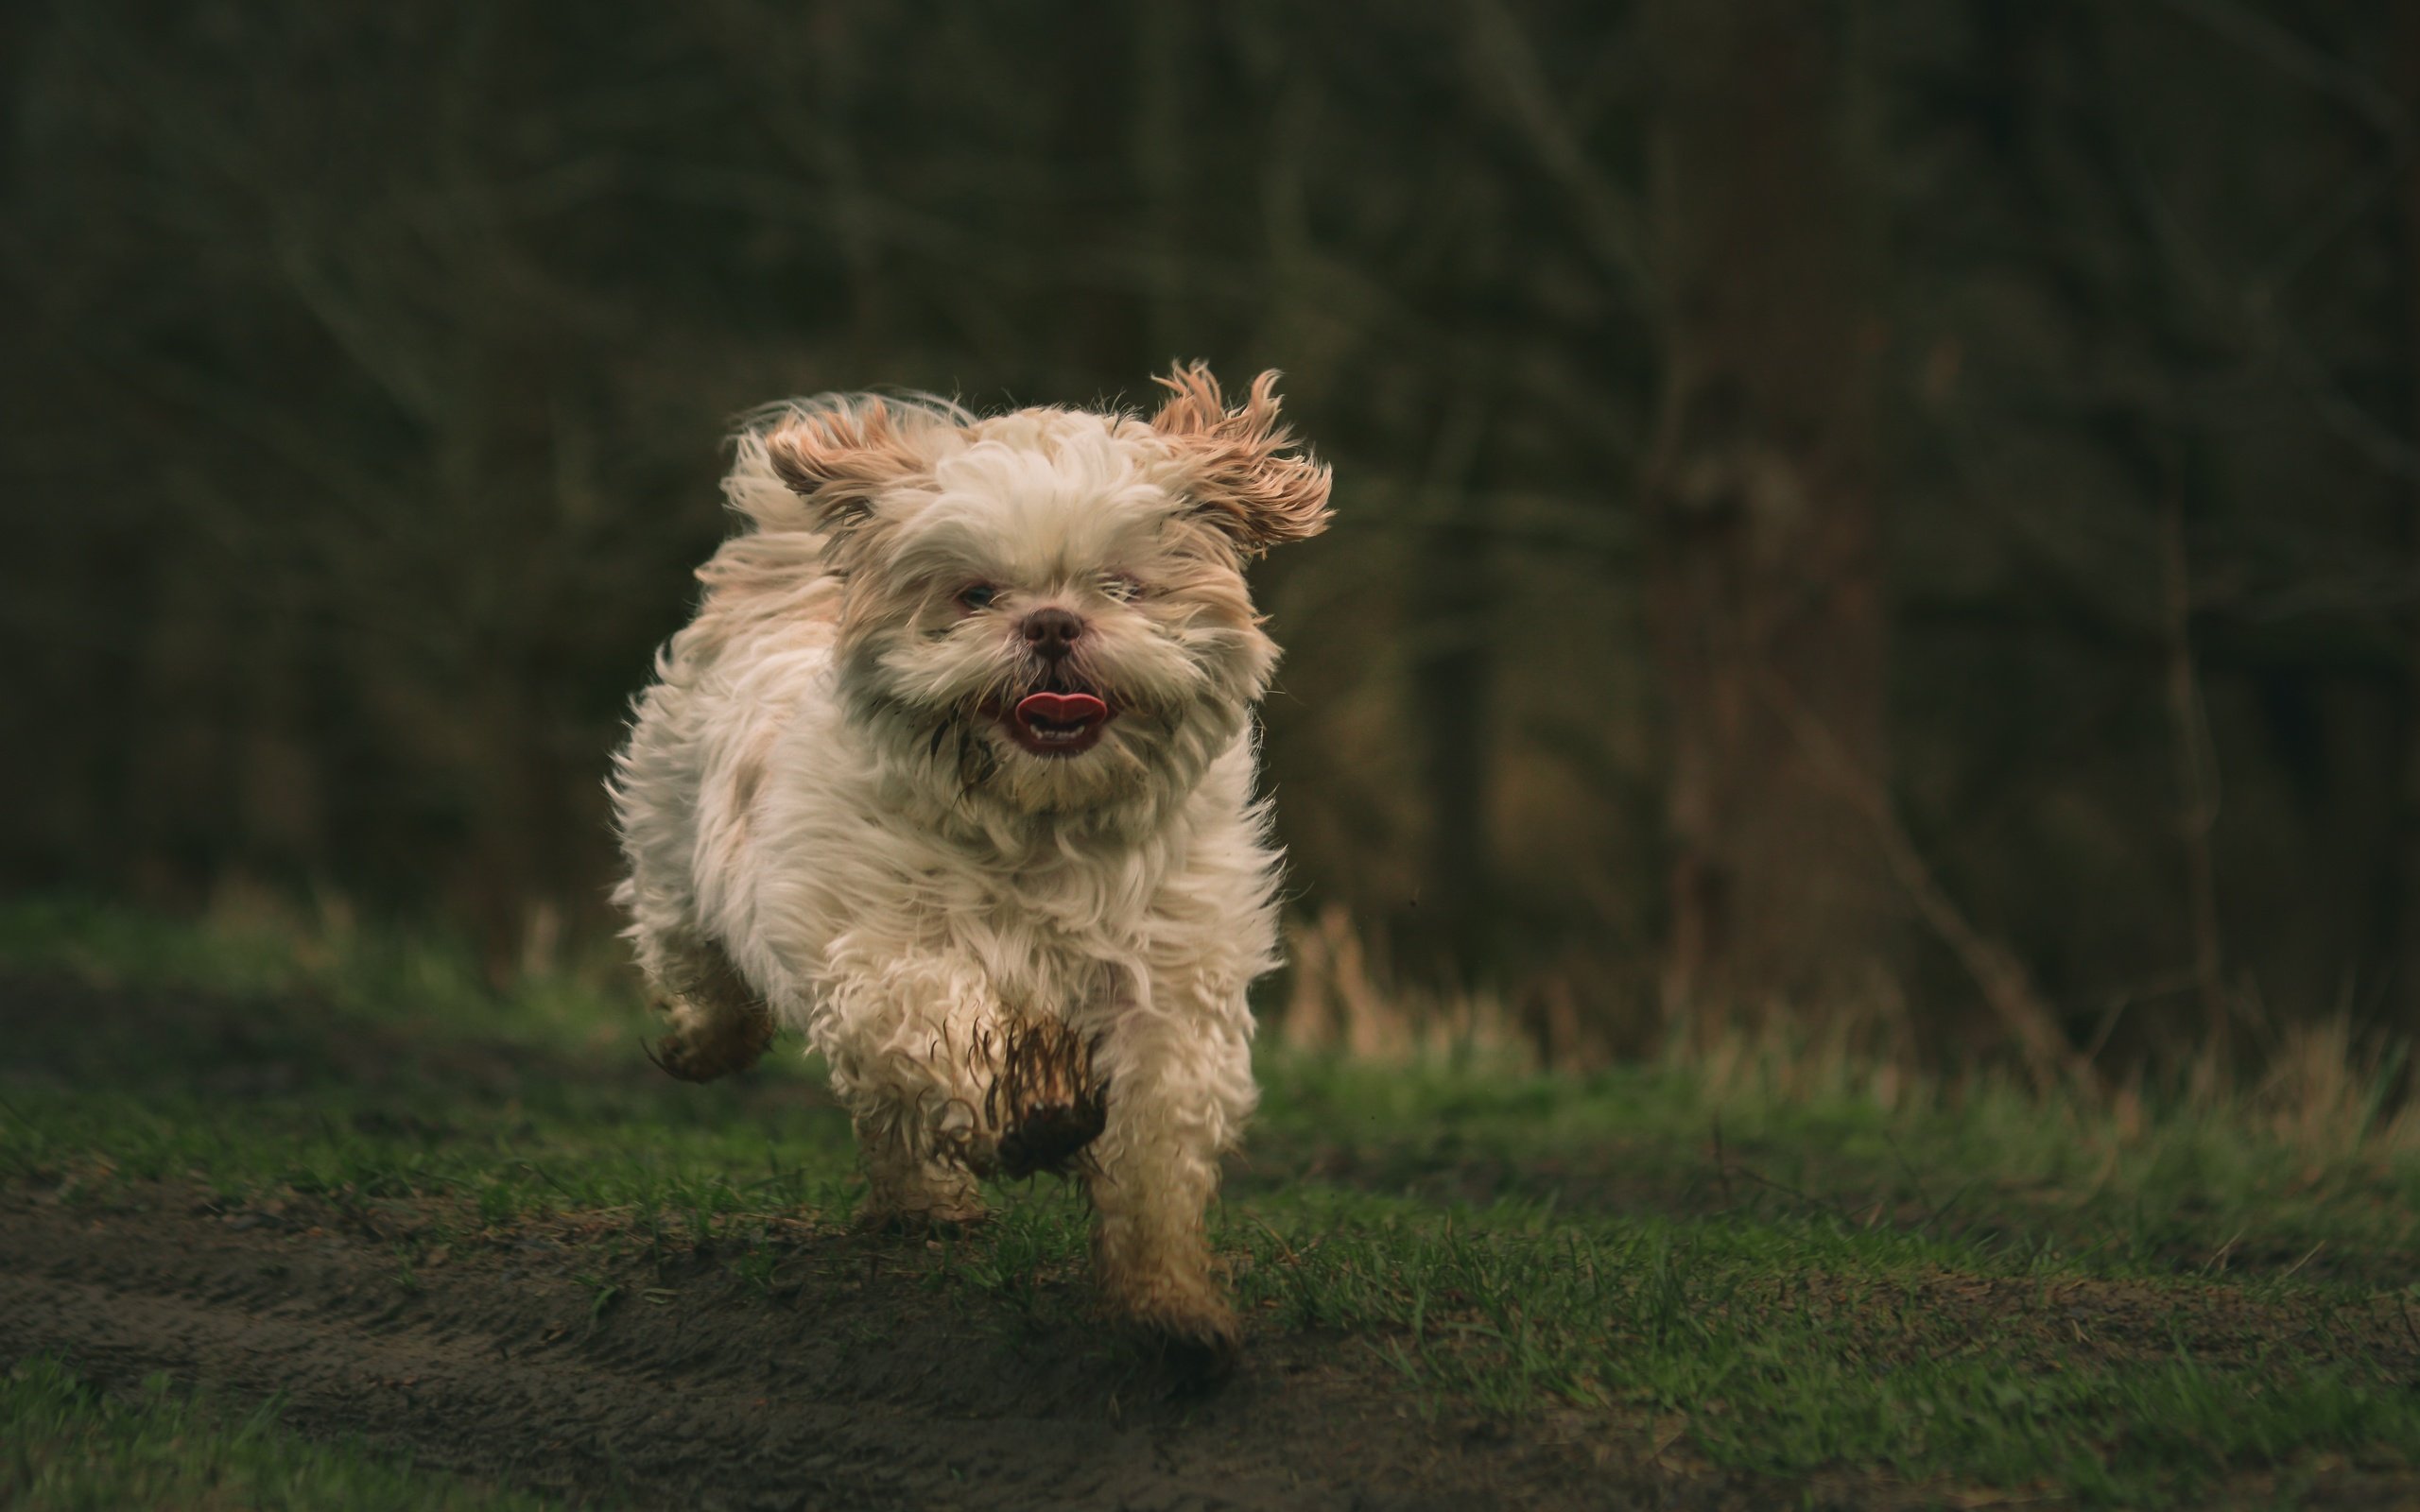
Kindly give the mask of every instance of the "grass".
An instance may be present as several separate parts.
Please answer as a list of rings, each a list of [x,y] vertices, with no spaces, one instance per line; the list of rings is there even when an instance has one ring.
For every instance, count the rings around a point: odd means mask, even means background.
[[[139,1396],[126,1400],[93,1390],[56,1360],[21,1361],[0,1378],[0,1505],[34,1512],[123,1512],[127,1508],[238,1509],[369,1512],[537,1512],[548,1503],[469,1484],[374,1455],[358,1445],[317,1445],[282,1430],[270,1406],[241,1415],[173,1391],[165,1376],[150,1377]]]
[[[2319,1320],[2342,1299],[2273,1290],[2257,1299],[2195,1280],[2145,1284],[2120,1294],[2131,1331],[2153,1334],[2147,1347],[2097,1350],[2083,1332],[2062,1335],[2064,1293],[2110,1299],[2092,1268],[1824,1223],[1656,1219],[1599,1227],[1497,1211],[1461,1225],[1379,1227],[1327,1235],[1319,1264],[1272,1268],[1253,1290],[1279,1297],[1288,1321],[1380,1333],[1408,1377],[1439,1393],[1515,1414],[1544,1395],[1682,1415],[1697,1445],[1720,1464],[1789,1475],[1841,1465],[1887,1467],[1907,1478],[2057,1487],[2101,1504],[2135,1505],[2201,1490],[2228,1467],[2272,1464],[2298,1450],[2420,1445],[2420,1409],[2396,1368],[2327,1333]]]
[[[1564,1205],[1817,1216],[1978,1237],[1996,1249],[2084,1257],[2107,1274],[2162,1274],[2309,1255],[2316,1274],[2402,1279],[2420,1245],[2420,1149],[2401,1143],[2321,1146],[2275,1137],[2237,1106],[2171,1099],[2133,1116],[2039,1100],[2004,1082],[1980,1081],[1953,1095],[1938,1087],[1887,1104],[1852,1088],[1794,1089],[1754,1081],[1719,1085],[1684,1063],[1618,1069],[1584,1078],[1480,1079],[1438,1067],[1375,1068],[1345,1062],[1276,1060],[1264,1074],[1270,1090],[1254,1142],[1262,1149],[1311,1150],[1313,1161],[1363,1186],[1436,1198],[1524,1198]]]
[[[2381,1100],[2354,1119],[2287,1116],[2274,1098],[2150,1093],[2124,1109],[2048,1104],[1985,1077],[1953,1089],[1768,1050],[1561,1078],[1423,1063],[1385,1067],[1273,1052],[1263,1057],[1264,1114],[1215,1228],[1259,1328],[1338,1335],[1393,1373],[1420,1411],[1609,1434],[1642,1425],[1667,1453],[1778,1477],[1879,1476],[1947,1498],[1979,1487],[2113,1507],[2201,1504],[2217,1495],[2290,1506],[2306,1481],[2342,1473],[2408,1474],[2420,1455],[2419,1157]],[[668,1083],[638,1056],[644,1016],[610,971],[561,971],[497,988],[441,944],[266,917],[182,927],[109,909],[43,902],[0,911],[0,963],[152,1001],[120,1024],[79,1011],[34,1023],[26,1071],[0,1073],[0,1179],[93,1194],[132,1179],[199,1182],[234,1202],[438,1203],[460,1229],[599,1213],[651,1246],[707,1240],[739,1281],[773,1286],[777,1223],[843,1217],[856,1187],[846,1122],[795,1060],[707,1092]],[[931,1278],[1004,1325],[1078,1326],[1081,1292],[1040,1282],[1081,1269],[1084,1212],[1046,1184],[933,1258]],[[619,1283],[596,1275],[600,1314]]]

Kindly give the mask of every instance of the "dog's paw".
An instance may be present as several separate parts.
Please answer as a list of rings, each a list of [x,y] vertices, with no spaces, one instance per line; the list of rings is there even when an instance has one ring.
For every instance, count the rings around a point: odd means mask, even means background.
[[[1221,1297],[1166,1303],[1131,1312],[1128,1320],[1178,1375],[1187,1381],[1207,1383],[1224,1380],[1234,1372],[1241,1357],[1242,1342],[1238,1320]]]
[[[1066,1174],[1107,1125],[1106,1083],[1093,1072],[1093,1042],[1056,1020],[1009,1022],[998,1034],[979,1037],[970,1059],[989,1074],[981,1125],[999,1131],[988,1148],[971,1148],[962,1156],[966,1163],[984,1174],[1021,1178],[1042,1173]]]
[[[1103,1301],[1111,1316],[1127,1327],[1181,1375],[1200,1382],[1215,1381],[1232,1373],[1241,1354],[1240,1323],[1222,1289],[1199,1264],[1179,1264],[1147,1271],[1125,1270],[1105,1275]]]
[[[1046,1105],[1021,1109],[1016,1123],[997,1142],[995,1164],[1001,1174],[1012,1179],[1043,1173],[1065,1173],[1081,1153],[1106,1127],[1106,1107],[1096,1097],[1070,1103]]]
[[[675,1009],[676,1028],[646,1050],[650,1059],[670,1076],[688,1082],[706,1082],[748,1069],[765,1055],[774,1037],[774,1025],[769,1016],[757,1012],[709,1021]]]

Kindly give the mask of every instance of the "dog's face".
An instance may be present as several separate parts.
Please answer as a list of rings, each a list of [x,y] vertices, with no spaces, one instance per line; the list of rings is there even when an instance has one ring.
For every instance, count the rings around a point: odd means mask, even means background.
[[[1327,469],[1290,454],[1268,374],[1234,411],[1198,366],[1164,380],[1174,395],[1150,423],[1130,416],[1029,409],[980,421],[943,408],[872,402],[790,413],[765,439],[774,470],[802,495],[830,541],[826,558],[847,580],[837,654],[849,714],[873,735],[886,767],[935,802],[977,819],[1007,814],[1163,814],[1238,736],[1276,662],[1241,576],[1243,561],[1273,543],[1315,534],[1326,523]]]

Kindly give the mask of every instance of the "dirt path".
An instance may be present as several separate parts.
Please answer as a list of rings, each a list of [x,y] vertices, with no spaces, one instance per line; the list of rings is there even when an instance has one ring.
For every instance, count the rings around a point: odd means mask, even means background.
[[[987,1289],[914,1241],[752,1215],[744,1247],[644,1234],[630,1215],[594,1212],[505,1228],[440,1202],[289,1198],[231,1211],[196,1187],[112,1185],[62,1203],[52,1172],[21,1163],[0,1181],[0,1368],[28,1353],[57,1354],[95,1383],[123,1389],[158,1371],[239,1406],[278,1397],[286,1425],[318,1439],[362,1437],[424,1464],[586,1503],[692,1508],[1858,1508],[2000,1504],[1971,1486],[1910,1487],[1879,1467],[1843,1467],[1789,1485],[1720,1470],[1696,1456],[1673,1418],[1554,1410],[1515,1420],[1422,1417],[1426,1394],[1358,1339],[1257,1327],[1239,1377],[1205,1393],[1084,1318],[1083,1278],[1051,1275]],[[12,1040],[0,1083],[130,1095],[198,1089],[231,1112],[321,1093],[341,1118],[418,1120],[424,1107],[504,1105],[533,1081],[625,1078],[630,1117],[646,1117],[678,1090],[640,1061],[561,1064],[529,1047],[332,1021],[311,1004],[110,989],[0,974]],[[1825,1314],[1839,1356],[1884,1369],[1990,1349],[2014,1371],[2166,1357],[2325,1357],[2339,1342],[2420,1381],[2420,1337],[2402,1307],[2409,1255],[2399,1242],[2339,1256],[2298,1245],[2247,1258],[2231,1240],[2232,1273],[2388,1275],[2367,1302],[2266,1296],[2256,1286],[2169,1292],[2144,1282],[1944,1276],[1897,1282],[1793,1272],[1734,1296],[1734,1306]],[[1301,1177],[1464,1199],[1525,1191],[1643,1212],[1828,1209],[1854,1222],[1933,1228],[1943,1204],[1883,1189],[1849,1207],[1829,1189],[1786,1190],[1720,1145],[1587,1150],[1533,1165],[1318,1142],[1259,1141],[1231,1185],[1243,1193]],[[2310,1505],[2420,1506],[2420,1484],[2406,1466],[2357,1467],[2325,1456]],[[764,1079],[720,1091],[735,1111],[797,1114],[824,1094],[797,1080]],[[2226,1486],[2225,1505],[2283,1504],[2280,1477],[2251,1474]]]
[[[1237,1379],[1211,1392],[1185,1389],[1148,1358],[1098,1339],[1014,1331],[932,1284],[898,1242],[837,1235],[802,1238],[765,1291],[699,1255],[599,1275],[581,1247],[535,1234],[450,1256],[406,1284],[394,1243],[276,1215],[212,1213],[191,1195],[157,1189],[105,1210],[0,1194],[0,1359],[56,1352],[99,1384],[123,1387],[156,1370],[238,1402],[283,1395],[286,1424],[317,1438],[356,1434],[432,1466],[578,1499],[731,1508],[1099,1508],[1753,1507],[1770,1504],[1773,1486],[1651,1467],[1649,1450],[1592,1420],[1593,1445],[1560,1441],[1551,1422],[1516,1437],[1421,1421],[1382,1366],[1336,1339],[1263,1339]]]

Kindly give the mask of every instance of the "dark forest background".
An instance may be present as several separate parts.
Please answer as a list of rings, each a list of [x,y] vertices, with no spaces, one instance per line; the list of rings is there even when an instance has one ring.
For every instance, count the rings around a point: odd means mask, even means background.
[[[786,393],[896,385],[994,404],[1150,402],[1149,375],[1201,355],[1233,383],[1281,367],[1291,414],[1338,472],[1336,529],[1265,564],[1259,585],[1290,657],[1266,724],[1302,916],[1349,917],[1396,982],[1487,984],[1558,1055],[1615,1054],[1742,1013],[1864,1016],[1937,1057],[2011,1045],[2037,1069],[2238,1043],[2326,1014],[2377,1033],[2420,1028],[2420,9],[2392,0],[1431,0],[1390,6],[1004,4],[128,3],[60,0],[0,12],[8,334],[0,345],[7,675],[0,878],[188,906],[236,882],[452,921],[515,959],[535,933],[601,934],[613,851],[598,782],[625,709],[720,533],[717,440],[739,409]]]

